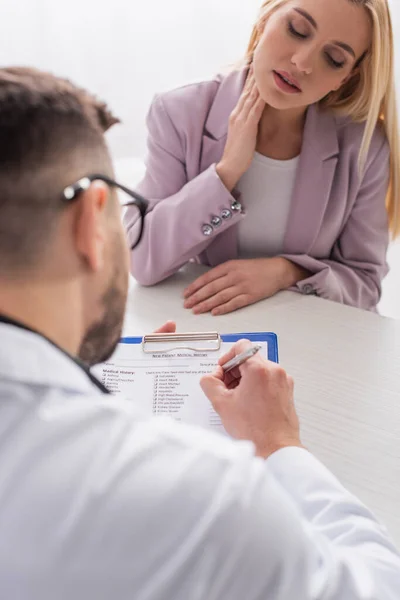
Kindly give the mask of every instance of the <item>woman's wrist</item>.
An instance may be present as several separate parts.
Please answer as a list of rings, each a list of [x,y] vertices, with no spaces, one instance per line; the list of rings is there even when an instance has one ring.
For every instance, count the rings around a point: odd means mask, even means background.
[[[305,269],[297,265],[289,260],[282,257],[276,257],[276,260],[280,262],[281,282],[281,289],[287,289],[298,283],[300,281],[309,277],[311,273]]]
[[[216,171],[218,175],[222,182],[228,190],[231,193],[238,182],[241,176],[239,173],[221,161],[216,165]]]

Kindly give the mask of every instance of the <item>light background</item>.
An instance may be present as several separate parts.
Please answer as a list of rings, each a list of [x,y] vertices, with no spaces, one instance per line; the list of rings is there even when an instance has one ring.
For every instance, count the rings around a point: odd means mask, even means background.
[[[105,99],[123,124],[115,127],[108,136],[114,158],[125,160],[118,162],[118,170],[124,172],[126,183],[134,182],[136,174],[133,158],[143,159],[146,134],[144,119],[154,93],[194,80],[211,75],[243,55],[261,0],[115,0],[103,3],[98,0],[69,0],[65,3],[54,0],[3,0],[0,4],[0,56],[2,65],[33,65],[69,78]],[[400,318],[400,249],[397,245],[390,252],[392,272],[385,282],[381,312]],[[398,0],[390,0],[396,40],[400,40],[400,4]],[[400,83],[400,41],[396,47],[397,79]]]

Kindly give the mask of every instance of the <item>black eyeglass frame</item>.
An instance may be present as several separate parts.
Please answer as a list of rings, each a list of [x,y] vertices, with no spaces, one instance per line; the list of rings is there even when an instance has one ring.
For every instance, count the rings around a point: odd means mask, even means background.
[[[95,181],[102,181],[111,187],[115,187],[121,190],[133,199],[132,200],[121,204],[121,207],[126,207],[134,205],[139,209],[141,222],[140,223],[140,231],[137,239],[131,248],[132,251],[139,243],[142,237],[144,225],[144,219],[149,203],[149,201],[139,194],[110,178],[101,174],[92,174],[82,178],[75,183],[66,187],[62,194],[62,201],[68,203],[73,201],[82,193],[88,190],[91,184]]]

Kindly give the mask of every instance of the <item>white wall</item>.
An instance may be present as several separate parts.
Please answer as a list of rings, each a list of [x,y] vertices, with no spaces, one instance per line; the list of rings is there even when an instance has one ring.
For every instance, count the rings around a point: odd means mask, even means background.
[[[153,93],[214,72],[221,66],[237,60],[243,53],[252,23],[256,15],[260,0],[144,0],[115,0],[102,2],[98,0],[3,0],[0,4],[0,56],[2,65],[27,64],[50,70],[68,77],[106,99],[114,111],[123,121],[125,125],[116,127],[109,137],[115,156],[142,155],[145,147],[145,135],[144,118]]]
[[[261,0],[75,0],[3,0],[0,4],[0,56],[2,65],[27,64],[50,70],[67,77],[95,92],[107,101],[116,114],[123,120],[123,125],[115,127],[109,136],[114,156],[120,157],[132,155],[142,156],[145,148],[145,133],[144,118],[153,93],[216,72],[220,67],[235,61],[242,56]],[[396,37],[400,40],[400,0],[391,0]],[[400,57],[400,41],[397,49]]]
[[[243,54],[261,0],[64,0],[1,0],[0,5],[0,56],[2,65],[21,64],[47,69],[69,78],[94,92],[107,101],[112,109],[123,121],[123,125],[114,127],[108,136],[114,157],[143,157],[146,134],[144,119],[153,94],[186,82],[213,74],[220,68],[239,59]],[[381,306],[382,313],[399,318],[400,254],[398,245],[389,256],[392,266],[391,274],[384,283],[384,296]],[[122,180],[129,184],[136,182],[142,169],[129,159],[118,161],[117,168]],[[400,0],[390,0],[395,33],[398,80],[400,84]]]

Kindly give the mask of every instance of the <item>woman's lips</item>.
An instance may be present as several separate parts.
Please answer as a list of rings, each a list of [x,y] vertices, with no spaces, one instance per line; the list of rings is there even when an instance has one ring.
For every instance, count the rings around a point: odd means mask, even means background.
[[[273,71],[274,78],[277,85],[281,90],[287,93],[301,93],[302,91],[299,84],[294,78],[284,71]]]

